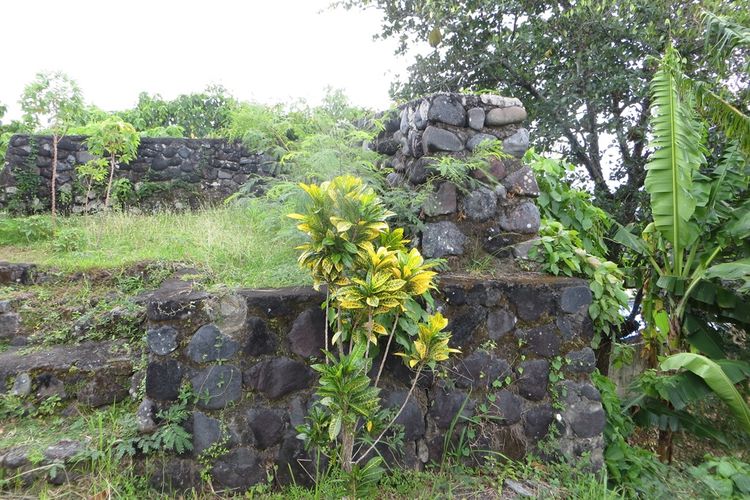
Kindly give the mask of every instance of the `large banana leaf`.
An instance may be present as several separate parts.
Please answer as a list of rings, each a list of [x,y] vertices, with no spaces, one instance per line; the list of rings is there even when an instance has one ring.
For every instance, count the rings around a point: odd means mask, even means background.
[[[706,384],[720,399],[726,403],[743,429],[750,435],[750,408],[734,385],[732,381],[717,363],[702,355],[691,353],[679,353],[666,358],[660,365],[661,370],[674,370],[683,369],[691,372],[703,379]]]
[[[651,83],[653,138],[651,145],[655,150],[646,167],[645,187],[651,198],[651,209],[656,227],[673,246],[673,270],[675,274],[682,274],[682,250],[697,240],[700,233],[698,225],[692,218],[696,208],[696,199],[693,186],[693,177],[704,159],[701,148],[702,138],[701,124],[696,119],[689,103],[683,102],[675,76],[679,71],[677,67],[677,54],[673,49],[669,49]]]
[[[732,262],[719,264],[710,267],[705,273],[705,277],[709,279],[714,278],[730,281],[742,281],[738,290],[741,293],[750,293],[750,257]]]

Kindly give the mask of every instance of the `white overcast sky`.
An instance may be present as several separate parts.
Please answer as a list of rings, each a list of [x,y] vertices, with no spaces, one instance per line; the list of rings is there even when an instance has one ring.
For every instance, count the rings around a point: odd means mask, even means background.
[[[302,98],[314,104],[320,100],[326,86],[343,89],[354,104],[383,110],[389,106],[388,87],[396,75],[404,72],[409,60],[393,56],[396,41],[374,41],[372,37],[380,28],[380,12],[374,11],[328,9],[331,0],[213,1],[173,0],[84,1],[78,0],[55,1],[22,0],[1,3],[0,8],[0,46],[3,52],[0,62],[0,102],[10,107],[6,120],[20,115],[17,102],[25,85],[43,70],[62,70],[79,83],[87,102],[109,111],[133,107],[140,92],[158,93],[168,99],[183,93],[202,91],[208,84],[222,84],[238,98],[266,103],[289,102]]]

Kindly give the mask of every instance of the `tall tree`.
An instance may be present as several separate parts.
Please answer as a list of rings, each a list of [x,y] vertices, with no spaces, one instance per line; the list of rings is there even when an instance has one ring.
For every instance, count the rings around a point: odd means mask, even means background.
[[[83,100],[77,83],[61,72],[52,73],[38,73],[33,81],[25,87],[20,102],[24,115],[24,119],[34,128],[38,131],[48,131],[52,136],[51,212],[54,219],[56,212],[56,193],[58,144],[70,126],[83,111]]]
[[[426,41],[434,48],[430,53],[418,56],[409,68],[408,81],[395,83],[391,89],[395,98],[408,98],[433,91],[467,89],[474,90],[489,89],[521,98],[530,113],[536,146],[558,152],[581,169],[584,178],[592,183],[600,205],[612,211],[622,223],[632,221],[637,215],[649,152],[647,145],[649,106],[648,84],[657,69],[650,57],[657,57],[664,51],[670,30],[679,51],[686,59],[685,71],[707,80],[732,79],[734,92],[728,98],[739,103],[747,95],[748,77],[739,63],[748,53],[740,49],[732,53],[728,64],[716,68],[707,56],[700,27],[702,9],[741,17],[750,12],[750,1],[697,0],[688,2],[669,0],[431,0],[420,2],[405,0],[345,0],[339,4],[349,7],[374,7],[383,11],[383,30],[378,37],[400,39],[399,53],[406,53]]]

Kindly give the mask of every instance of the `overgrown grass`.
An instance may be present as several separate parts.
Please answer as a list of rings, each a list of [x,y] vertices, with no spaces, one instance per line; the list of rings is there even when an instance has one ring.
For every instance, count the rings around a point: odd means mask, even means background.
[[[58,219],[54,232],[44,229],[51,224],[47,217],[25,218],[0,220],[0,254],[4,260],[33,263],[67,272],[123,266],[146,260],[177,261],[200,268],[208,274],[211,281],[232,286],[270,287],[308,284],[309,278],[297,267],[295,247],[298,241],[293,222],[284,216],[286,211],[282,205],[262,200],[254,200],[243,207],[213,208],[184,213],[162,213],[143,215],[116,212],[85,216],[72,216]],[[29,222],[39,228],[34,233],[29,232]]]

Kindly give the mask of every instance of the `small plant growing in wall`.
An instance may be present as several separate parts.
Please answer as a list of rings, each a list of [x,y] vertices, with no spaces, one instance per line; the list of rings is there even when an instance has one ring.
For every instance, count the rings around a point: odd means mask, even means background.
[[[107,175],[108,161],[104,158],[95,158],[85,163],[76,167],[76,172],[80,179],[86,181],[86,198],[84,211],[88,214],[88,206],[91,192],[94,185],[103,182]]]
[[[321,450],[342,468],[347,479],[347,488],[353,496],[361,495],[364,488],[374,485],[382,474],[381,458],[374,452],[407,404],[424,369],[431,369],[457,351],[449,347],[450,334],[444,331],[448,321],[439,313],[428,315],[421,303],[432,304],[430,292],[434,287],[434,262],[425,261],[417,249],[407,249],[402,229],[390,229],[387,221],[393,214],[386,209],[373,190],[364,185],[361,179],[342,175],[319,185],[300,185],[306,194],[302,213],[289,215],[299,221],[298,229],[305,233],[309,240],[301,246],[300,265],[310,271],[316,288],[326,285],[326,361],[312,367],[320,374],[318,393],[319,403],[308,418],[309,425],[299,427],[300,437],[311,447]],[[401,348],[398,354],[415,374],[402,406],[394,414],[381,410],[378,386],[387,356],[391,353],[394,339]],[[369,376],[377,352],[382,352],[382,359],[373,379]]]
[[[113,117],[97,124],[94,131],[85,142],[90,153],[100,158],[106,158],[109,162],[109,174],[105,198],[105,207],[109,206],[115,170],[120,163],[128,163],[136,157],[138,147],[140,143],[140,137],[133,126],[117,118]]]
[[[49,131],[52,136],[51,209],[52,217],[56,217],[57,201],[57,181],[58,145],[70,126],[82,112],[83,102],[80,89],[76,83],[60,71],[53,73],[38,73],[34,81],[26,86],[20,101],[25,121],[37,129]]]

